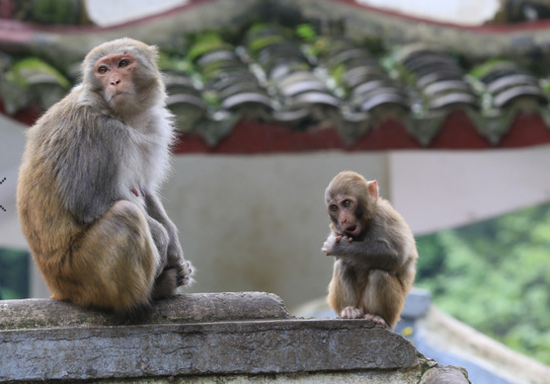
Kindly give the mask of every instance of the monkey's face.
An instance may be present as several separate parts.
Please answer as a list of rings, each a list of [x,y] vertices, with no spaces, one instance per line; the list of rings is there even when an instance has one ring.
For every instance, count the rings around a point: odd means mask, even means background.
[[[358,211],[360,211],[358,200],[354,197],[350,195],[338,195],[327,202],[328,208],[328,212],[336,232],[339,235],[344,235],[355,239],[363,232],[363,225],[360,219],[361,215]]]
[[[116,109],[120,106],[135,98],[136,93],[133,76],[138,64],[134,56],[127,52],[111,54],[103,57],[96,62],[94,66],[94,74],[96,78],[101,84],[104,98],[110,106]]]

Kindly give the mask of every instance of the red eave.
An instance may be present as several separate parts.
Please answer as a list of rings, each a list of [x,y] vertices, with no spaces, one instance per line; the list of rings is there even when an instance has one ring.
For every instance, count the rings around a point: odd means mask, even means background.
[[[515,148],[542,145],[550,143],[550,131],[539,114],[521,114],[517,116],[508,133],[504,135],[498,145],[493,145],[479,133],[464,111],[457,109],[449,114],[441,129],[430,144],[424,148],[408,131],[401,121],[392,119],[385,120],[375,125],[363,136],[352,144],[347,144],[333,127],[322,128],[300,131],[288,126],[277,123],[260,122],[255,120],[243,120],[236,124],[229,136],[221,140],[216,146],[210,147],[200,135],[195,133],[178,133],[179,139],[174,148],[175,154],[194,154],[198,153],[217,154],[264,154],[310,152],[315,151],[338,150],[353,152],[362,151],[438,149],[457,150],[476,150],[498,148]],[[11,117],[29,126],[33,124],[43,112],[37,108],[21,111]],[[0,102],[0,113],[5,114],[1,101]]]
[[[209,147],[198,134],[180,134],[180,139],[174,149],[177,154],[201,153],[220,154],[264,154],[340,150],[352,152],[364,151],[437,149],[442,150],[477,150],[497,148],[514,148],[540,145],[550,143],[550,131],[539,115],[518,115],[511,128],[498,145],[494,146],[476,131],[475,127],[463,111],[457,110],[450,114],[439,133],[428,147],[422,147],[406,130],[405,126],[398,120],[387,120],[376,125],[354,144],[346,144],[334,128],[323,128],[299,132],[290,127],[272,123],[263,123],[252,120],[243,120],[237,124],[230,135],[214,147]]]

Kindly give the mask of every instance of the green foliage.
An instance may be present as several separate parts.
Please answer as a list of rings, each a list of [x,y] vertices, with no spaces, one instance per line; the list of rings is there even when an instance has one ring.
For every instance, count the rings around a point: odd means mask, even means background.
[[[454,230],[449,230],[418,238],[419,259],[417,284],[431,290],[435,303],[445,311],[473,327],[514,349],[550,365],[550,203],[542,206],[529,208],[515,213]]]
[[[79,4],[72,0],[41,0],[39,1],[34,1],[33,4],[32,13],[35,20],[45,23],[62,24],[69,24],[77,19]]]
[[[192,62],[188,58],[174,55],[169,55],[164,52],[160,52],[159,56],[158,63],[159,68],[163,71],[170,71],[188,73],[192,73],[196,70]]]
[[[286,39],[282,36],[278,35],[269,35],[267,36],[259,37],[250,42],[249,47],[251,51],[255,54],[256,54],[261,50],[266,47],[273,44],[279,43],[285,40]]]
[[[47,76],[55,80],[58,85],[66,89],[70,88],[71,85],[68,79],[63,76],[59,71],[47,63],[40,59],[35,57],[28,57],[20,60],[16,62],[6,75],[7,80],[23,88],[27,88],[29,85],[29,80],[38,75]]]
[[[0,295],[2,299],[16,299],[29,297],[29,254],[26,252],[9,249],[0,249]]]
[[[196,36],[195,42],[190,49],[188,55],[191,60],[195,60],[199,58],[203,55],[207,53],[222,49],[233,50],[233,46],[225,42],[218,33],[211,31],[206,31]]]
[[[301,24],[296,27],[296,32],[299,37],[306,42],[310,43],[314,43],[317,39],[318,38],[317,33],[311,24],[304,23],[306,24]]]
[[[479,65],[475,67],[470,71],[469,75],[478,80],[482,78],[499,67],[509,64],[509,62],[505,60],[498,58],[494,58],[489,60],[488,60]]]

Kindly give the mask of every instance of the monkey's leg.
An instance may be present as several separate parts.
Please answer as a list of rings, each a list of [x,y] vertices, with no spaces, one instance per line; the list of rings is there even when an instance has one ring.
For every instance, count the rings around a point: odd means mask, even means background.
[[[152,231],[157,224],[161,226],[163,231],[169,236],[167,240],[166,257],[167,261],[164,268],[168,270],[174,269],[176,273],[175,277],[176,281],[176,287],[172,288],[173,272],[168,273],[163,279],[158,279],[158,284],[156,284],[159,288],[154,296],[161,297],[172,295],[177,287],[184,285],[192,284],[194,281],[193,277],[194,271],[190,262],[185,260],[183,254],[178,238],[177,229],[167,215],[158,197],[155,193],[150,192],[146,194],[146,203],[149,216],[149,223],[153,222]],[[161,257],[164,257],[164,253],[159,249],[161,253]],[[157,241],[153,232],[153,238]]]
[[[342,318],[360,318],[364,316],[363,310],[359,308],[360,296],[357,288],[358,284],[355,274],[352,269],[345,265],[342,260],[337,260],[334,264],[333,276],[329,286],[329,292],[327,300],[332,309]]]
[[[158,268],[157,277],[167,265],[167,252],[170,239],[167,230],[156,220],[150,217],[147,217],[147,222],[155,245],[159,253],[160,261],[159,270]]]
[[[165,268],[162,272],[155,280],[152,296],[152,298],[156,300],[170,297],[176,294],[178,277],[178,269],[171,267],[173,268]]]
[[[148,222],[154,242],[159,252],[161,260],[156,276],[155,282],[152,295],[152,299],[160,299],[172,296],[176,293],[177,287],[183,285],[183,279],[187,276],[191,276],[193,272],[186,273],[185,268],[190,269],[188,261],[182,265],[182,262],[169,257],[169,248],[170,238],[168,232],[163,225],[153,218],[148,217]]]
[[[367,285],[365,289],[365,294],[363,298],[366,318],[382,325],[387,325],[393,329],[399,319],[399,316],[404,304],[405,294],[398,278],[382,270],[375,269],[370,271]],[[383,322],[380,321],[382,318]]]
[[[160,261],[158,251],[154,244],[146,219],[139,207],[129,201],[121,200],[111,206],[108,211],[83,234],[78,244],[73,248],[68,261],[58,280],[59,295],[54,294],[54,298],[67,299],[78,305],[109,308],[119,312],[126,312],[149,305],[154,281]]]

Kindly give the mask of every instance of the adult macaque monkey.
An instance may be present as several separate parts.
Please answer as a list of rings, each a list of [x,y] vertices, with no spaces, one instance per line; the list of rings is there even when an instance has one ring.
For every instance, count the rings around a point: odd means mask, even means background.
[[[331,232],[322,249],[328,256],[335,256],[333,276],[329,286],[328,303],[337,314],[343,318],[365,318],[393,329],[397,322],[404,304],[404,300],[414,280],[417,252],[413,234],[404,220],[393,208],[388,201],[378,197],[377,181],[368,181],[362,176],[349,170],[338,174],[330,183],[325,193],[325,199],[331,221]]]
[[[27,239],[34,259],[38,265],[55,299],[68,300],[78,305],[109,309],[119,313],[129,313],[148,306],[152,300],[172,296],[178,287],[192,282],[193,267],[184,258],[175,227],[166,214],[157,192],[168,168],[169,148],[174,138],[172,117],[165,107],[166,92],[156,63],[157,49],[126,37],[103,44],[93,49],[82,62],[83,82],[44,114],[29,131],[17,188],[17,203],[22,229]]]

